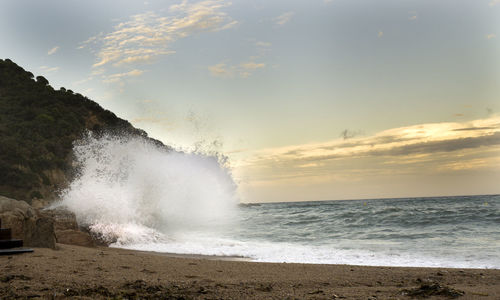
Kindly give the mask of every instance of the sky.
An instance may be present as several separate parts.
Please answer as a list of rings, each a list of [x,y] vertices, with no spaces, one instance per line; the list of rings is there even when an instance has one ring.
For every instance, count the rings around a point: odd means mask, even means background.
[[[36,75],[44,75],[55,88],[63,87],[85,95],[165,143],[184,150],[217,151],[227,156],[241,202],[271,202],[481,194],[500,194],[500,0],[391,0],[275,0],[233,1],[213,0],[191,1],[31,0],[2,0],[0,4],[0,57],[10,59]]]

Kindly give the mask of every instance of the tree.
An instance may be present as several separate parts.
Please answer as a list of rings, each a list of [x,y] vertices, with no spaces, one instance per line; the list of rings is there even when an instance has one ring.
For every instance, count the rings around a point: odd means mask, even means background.
[[[37,76],[36,79],[37,82],[46,86],[49,85],[49,82],[45,77],[41,76]]]

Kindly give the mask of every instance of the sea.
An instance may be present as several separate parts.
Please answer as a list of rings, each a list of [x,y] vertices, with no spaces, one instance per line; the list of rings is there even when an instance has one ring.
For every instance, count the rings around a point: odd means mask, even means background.
[[[252,205],[239,207],[233,226],[220,228],[209,233],[201,231],[176,238],[164,243],[116,245],[123,248],[161,252],[229,256],[237,256],[260,262],[272,262],[392,266],[471,268],[500,268],[500,195],[381,199],[275,203]]]
[[[296,202],[266,203],[241,205],[233,195],[237,187],[228,168],[223,165],[217,156],[164,150],[142,139],[111,136],[89,137],[73,147],[79,172],[68,188],[60,193],[62,201],[57,205],[66,207],[75,213],[80,224],[88,226],[92,233],[109,242],[112,247],[167,253],[219,256],[262,262],[428,267],[473,268],[500,269],[500,195],[490,195]]]

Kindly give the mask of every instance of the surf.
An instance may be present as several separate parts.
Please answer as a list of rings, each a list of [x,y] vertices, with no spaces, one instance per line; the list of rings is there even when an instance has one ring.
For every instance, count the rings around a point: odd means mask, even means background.
[[[68,187],[60,192],[61,201],[55,206],[63,206],[75,213],[79,224],[89,228],[92,234],[109,243],[120,246],[129,244],[163,242],[180,232],[199,231],[208,231],[219,226],[227,226],[237,206],[236,187],[229,168],[219,156],[194,152],[184,152],[162,147],[143,137],[108,133],[99,135],[88,133],[85,137],[75,143],[73,148],[76,173]]]

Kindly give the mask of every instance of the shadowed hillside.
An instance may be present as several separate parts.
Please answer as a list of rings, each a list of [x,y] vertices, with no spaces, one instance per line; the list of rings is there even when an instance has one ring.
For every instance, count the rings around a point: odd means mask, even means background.
[[[43,76],[36,77],[8,59],[0,60],[0,195],[15,198],[29,202],[34,198],[53,198],[55,191],[67,182],[67,177],[71,168],[71,154],[73,142],[88,130],[97,133],[104,131],[118,131],[135,135],[140,135],[147,139],[147,134],[142,130],[134,128],[128,121],[118,118],[113,112],[103,109],[100,105],[84,96],[67,89],[54,90]],[[163,145],[161,142],[154,140],[155,143]]]

